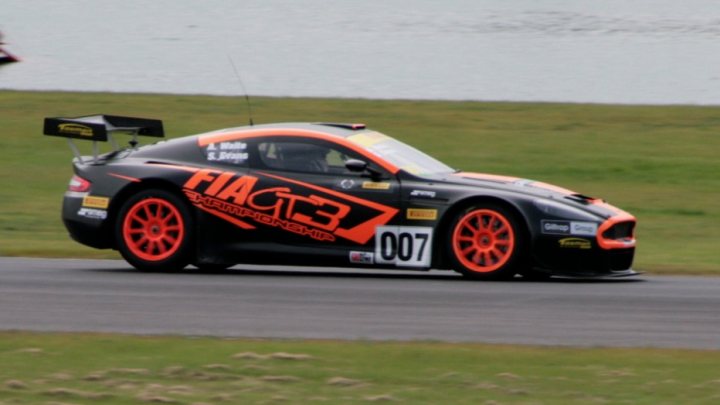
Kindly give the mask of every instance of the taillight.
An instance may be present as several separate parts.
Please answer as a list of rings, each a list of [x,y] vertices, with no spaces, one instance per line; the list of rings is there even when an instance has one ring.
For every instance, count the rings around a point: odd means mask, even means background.
[[[68,185],[68,190],[75,192],[86,192],[90,190],[91,184],[89,181],[82,178],[76,175],[74,175],[71,179]]]

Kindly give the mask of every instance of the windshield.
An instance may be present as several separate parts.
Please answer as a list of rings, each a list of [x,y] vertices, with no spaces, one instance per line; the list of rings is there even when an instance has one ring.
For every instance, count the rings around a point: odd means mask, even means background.
[[[432,157],[408,145],[388,136],[378,132],[370,131],[348,137],[347,140],[360,146],[391,163],[401,169],[418,176],[430,176],[443,175],[456,171]]]

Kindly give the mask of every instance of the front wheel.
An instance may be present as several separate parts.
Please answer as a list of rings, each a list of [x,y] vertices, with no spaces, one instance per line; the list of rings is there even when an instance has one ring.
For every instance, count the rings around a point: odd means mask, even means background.
[[[447,248],[453,268],[467,277],[477,279],[508,279],[513,277],[525,264],[527,238],[523,232],[523,227],[514,214],[506,208],[500,205],[487,203],[471,207],[457,214],[453,219],[450,226],[450,233],[447,239]]]
[[[175,194],[162,190],[145,190],[135,195],[125,202],[120,210],[115,231],[118,248],[121,254],[128,262],[139,270],[150,271],[172,271],[184,268],[190,261],[192,254],[192,237],[193,223],[191,214],[186,204]]]

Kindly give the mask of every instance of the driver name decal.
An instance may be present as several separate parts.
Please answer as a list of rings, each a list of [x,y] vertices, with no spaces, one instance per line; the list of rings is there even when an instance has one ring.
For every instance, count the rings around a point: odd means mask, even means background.
[[[184,191],[189,199],[196,207],[245,229],[254,229],[258,226],[269,226],[321,241],[333,242],[339,237],[361,244],[367,243],[374,234],[375,227],[386,224],[398,211],[397,209],[318,186],[274,175],[258,173],[261,177],[208,169],[203,169],[195,173],[184,185]],[[268,186],[263,184],[272,179],[280,181],[281,185]]]

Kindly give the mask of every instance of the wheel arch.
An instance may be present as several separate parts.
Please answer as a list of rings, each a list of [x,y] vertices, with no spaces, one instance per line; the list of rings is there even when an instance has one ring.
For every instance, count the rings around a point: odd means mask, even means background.
[[[445,211],[441,217],[433,239],[433,250],[435,259],[433,263],[433,267],[442,268],[446,269],[450,267],[449,253],[444,249],[445,238],[449,233],[452,220],[459,213],[473,206],[483,204],[497,204],[509,210],[520,222],[522,226],[520,230],[530,245],[532,242],[529,220],[517,204],[506,198],[494,196],[484,195],[482,196],[470,196],[458,201]],[[531,256],[531,252],[527,251],[528,255]]]
[[[108,211],[108,218],[112,218],[112,221],[109,221],[104,225],[111,236],[113,248],[117,249],[117,241],[113,231],[115,227],[116,223],[119,219],[118,215],[126,201],[139,192],[152,189],[158,189],[173,193],[185,201],[185,198],[181,191],[180,187],[167,180],[156,178],[151,178],[147,179],[143,179],[139,182],[131,182],[121,189],[112,199]],[[194,210],[190,209],[191,214],[194,215]],[[187,207],[191,208],[190,203]]]

